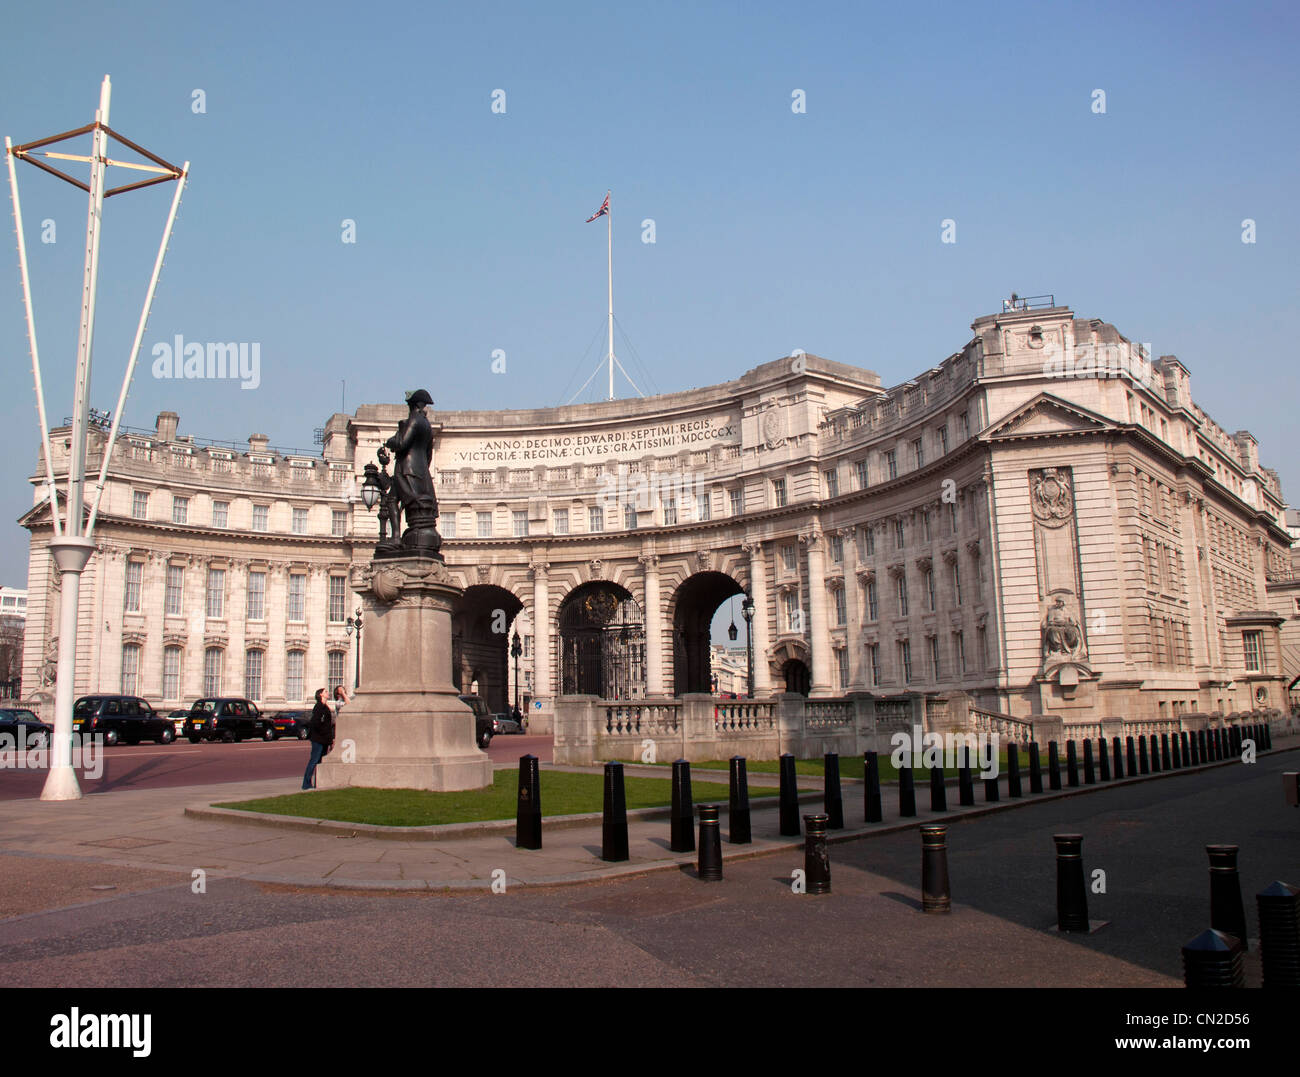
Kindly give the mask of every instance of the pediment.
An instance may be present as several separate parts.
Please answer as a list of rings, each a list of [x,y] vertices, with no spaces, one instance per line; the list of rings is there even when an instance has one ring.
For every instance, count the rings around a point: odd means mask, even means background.
[[[1040,394],[993,424],[981,436],[981,440],[996,440],[1100,433],[1114,428],[1114,424],[1096,413],[1048,394]]]

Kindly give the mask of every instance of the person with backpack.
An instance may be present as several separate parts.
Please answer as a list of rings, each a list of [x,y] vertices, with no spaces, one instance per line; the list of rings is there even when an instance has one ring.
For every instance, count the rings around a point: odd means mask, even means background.
[[[315,770],[317,765],[332,747],[335,734],[334,716],[329,705],[325,700],[326,690],[322,688],[316,691],[316,702],[308,726],[308,736],[312,744],[311,755],[304,775],[302,790],[309,790],[315,787]]]

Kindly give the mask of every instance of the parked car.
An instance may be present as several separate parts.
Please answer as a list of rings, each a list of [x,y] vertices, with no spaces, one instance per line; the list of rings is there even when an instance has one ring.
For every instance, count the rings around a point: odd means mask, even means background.
[[[299,740],[307,740],[309,732],[310,711],[282,711],[267,717],[273,726],[275,739],[286,736],[292,736]]]
[[[184,709],[178,709],[170,712],[168,717],[173,723],[175,737],[180,737],[184,735],[184,723],[190,712]]]
[[[468,705],[474,713],[476,721],[476,738],[480,747],[485,749],[489,746],[493,733],[493,720],[485,702],[480,696],[463,694],[459,696],[460,700]]]
[[[85,737],[101,738],[107,746],[122,743],[134,745],[146,740],[168,745],[175,740],[175,729],[171,720],[158,714],[147,701],[140,697],[120,695],[96,695],[83,697],[75,701],[73,709],[73,732]]]
[[[503,712],[492,715],[492,727],[494,735],[511,734],[522,734],[522,728],[520,722],[516,721],[509,712]]]
[[[275,729],[270,720],[263,717],[257,707],[251,700],[235,697],[212,697],[198,700],[192,705],[184,727],[186,737],[194,744],[202,740],[236,742],[252,738],[259,738],[270,741],[275,739]]]
[[[12,747],[43,748],[50,746],[53,733],[53,726],[40,721],[33,711],[23,708],[1,708],[0,713],[0,736],[6,743],[12,737]]]

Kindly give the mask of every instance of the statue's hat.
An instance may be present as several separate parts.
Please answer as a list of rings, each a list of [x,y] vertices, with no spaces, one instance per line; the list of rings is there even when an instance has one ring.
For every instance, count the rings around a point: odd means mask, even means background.
[[[420,389],[406,393],[406,401],[409,406],[423,405],[428,406],[432,406],[434,402],[430,394],[425,389]]]

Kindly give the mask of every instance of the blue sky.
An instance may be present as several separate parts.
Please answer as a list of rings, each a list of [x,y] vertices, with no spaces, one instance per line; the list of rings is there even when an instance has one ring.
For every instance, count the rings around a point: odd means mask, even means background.
[[[159,409],[178,411],[183,434],[237,440],[262,431],[276,444],[306,446],[345,393],[348,410],[424,385],[445,408],[527,408],[563,403],[599,360],[605,309],[605,226],[582,223],[614,189],[615,312],[643,365],[629,365],[644,390],[673,391],[725,380],[798,348],[878,371],[887,386],[908,379],[963,346],[973,318],[994,311],[1007,293],[1045,294],[1187,363],[1196,400],[1229,430],[1250,428],[1293,498],[1300,474],[1292,444],[1297,283],[1297,9],[1287,4],[1048,4],[491,4],[28,4],[5,15],[6,63],[0,71],[0,132],[21,143],[89,122],[104,73],[113,76],[112,127],[192,171],[126,414],[128,425],[150,428]],[[83,193],[20,163],[19,174],[50,413],[69,415],[86,210]],[[111,410],[170,195],[166,186],[111,199],[106,208],[92,402]],[[38,437],[13,237],[0,257],[0,345],[5,371],[0,448],[11,467],[0,483],[0,513],[12,522],[28,505]],[[261,387],[153,379],[148,348],[181,333],[187,340],[260,342]],[[25,584],[28,534],[14,522],[0,528],[0,583]],[[1243,218],[1256,220],[1257,243],[1241,243]],[[944,218],[956,221],[956,244],[939,242]],[[343,220],[356,221],[356,244],[341,243]],[[56,221],[56,243],[40,242],[44,219]],[[655,220],[656,243],[641,242],[643,219]],[[793,90],[806,91],[806,113],[791,112]],[[505,350],[506,373],[491,372],[493,350]],[[1106,113],[1092,112],[1093,90],[1106,91]],[[491,111],[495,89],[505,90],[505,114]]]

